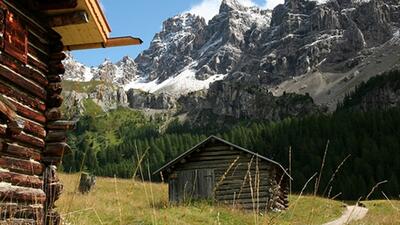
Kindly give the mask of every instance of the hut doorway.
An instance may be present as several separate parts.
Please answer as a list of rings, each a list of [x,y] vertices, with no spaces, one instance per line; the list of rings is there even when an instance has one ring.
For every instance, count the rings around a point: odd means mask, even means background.
[[[215,184],[215,180],[214,169],[195,169],[191,170],[183,170],[177,171],[173,174],[171,176],[169,180],[169,190],[170,202],[174,203],[181,202],[196,200],[204,200],[211,199],[214,195],[213,191]]]

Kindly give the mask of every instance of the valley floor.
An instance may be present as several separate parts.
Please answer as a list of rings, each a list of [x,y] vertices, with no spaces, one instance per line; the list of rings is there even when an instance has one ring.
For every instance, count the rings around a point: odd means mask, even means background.
[[[251,212],[245,212],[225,206],[214,206],[207,202],[197,203],[181,206],[169,206],[168,201],[167,185],[163,184],[146,183],[129,180],[106,178],[97,178],[96,185],[92,192],[86,195],[78,194],[76,188],[79,182],[79,174],[61,174],[60,177],[64,185],[64,192],[57,204],[58,210],[64,219],[64,224],[73,225],[124,224],[158,224],[179,225],[188,224],[193,225],[214,224],[219,225],[230,224],[234,225],[238,224],[283,225],[290,224],[295,225],[314,224],[318,225],[329,222],[341,217],[346,208],[344,204],[340,202],[311,196],[291,196],[290,208],[284,212],[277,212],[257,215]],[[400,224],[400,201],[369,201],[364,203],[369,210],[364,219],[349,224],[353,225],[391,225]]]

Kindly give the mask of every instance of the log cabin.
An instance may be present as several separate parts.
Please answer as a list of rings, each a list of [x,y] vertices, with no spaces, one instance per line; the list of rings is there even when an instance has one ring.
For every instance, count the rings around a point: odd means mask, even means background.
[[[222,139],[214,136],[211,136],[167,164],[153,174],[160,174],[162,179],[168,182],[169,196],[170,203],[178,203],[196,200],[209,200],[231,205],[235,207],[247,210],[255,210],[258,212],[263,212],[271,210],[285,210],[288,206],[289,182],[291,178],[287,172],[279,163]]]
[[[56,174],[57,167],[62,160],[64,153],[68,152],[69,147],[66,143],[66,131],[74,127],[74,122],[62,120],[62,114],[59,108],[63,102],[61,80],[61,76],[65,71],[62,61],[65,57],[64,51],[142,44],[139,38],[130,37],[110,38],[111,29],[97,0],[0,0],[0,224],[12,224],[37,225],[60,224],[60,215],[56,211],[54,205],[60,194],[63,187]]]

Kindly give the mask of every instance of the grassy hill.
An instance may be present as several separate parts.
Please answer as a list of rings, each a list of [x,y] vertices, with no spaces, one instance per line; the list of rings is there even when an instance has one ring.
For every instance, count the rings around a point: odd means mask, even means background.
[[[261,224],[282,225],[291,224],[295,225],[314,224],[321,224],[339,217],[344,209],[341,202],[310,196],[291,196],[291,204],[288,210],[284,212],[274,212],[256,215],[251,212],[246,212],[221,205],[214,205],[208,202],[194,203],[181,206],[170,206],[168,202],[167,185],[163,184],[147,183],[130,180],[107,178],[98,178],[97,183],[93,191],[86,195],[78,194],[76,190],[79,179],[79,174],[60,175],[66,189],[58,202],[58,209],[67,223],[74,225],[122,224],[126,225],[131,224],[183,224],[199,225],[208,224],[222,224]],[[400,224],[400,212],[394,208],[400,208],[400,201],[373,201],[364,203],[370,208],[370,212],[364,220],[353,224],[374,224]]]

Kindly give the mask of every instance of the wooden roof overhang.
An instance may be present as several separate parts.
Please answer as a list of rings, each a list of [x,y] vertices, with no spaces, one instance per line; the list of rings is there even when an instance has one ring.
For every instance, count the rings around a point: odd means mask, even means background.
[[[167,171],[167,170],[172,168],[177,164],[183,159],[187,157],[203,146],[207,143],[213,141],[218,141],[234,148],[235,149],[242,151],[256,157],[260,159],[271,163],[275,165],[283,171],[285,175],[287,175],[292,181],[292,178],[283,166],[277,162],[261,155],[239,146],[220,138],[212,135],[206,139],[190,149],[185,152],[173,160],[169,162],[159,169],[152,174],[154,175]]]
[[[53,28],[57,33],[61,35],[64,46],[64,50],[77,50],[114,47],[132,45],[138,45],[142,43],[142,39],[129,36],[111,38],[110,35],[111,29],[108,23],[102,8],[98,0],[32,0],[31,4],[33,9],[41,11],[48,18],[49,26]]]

